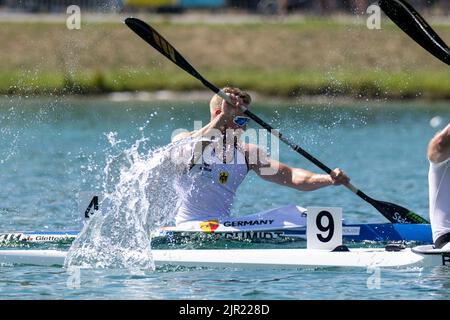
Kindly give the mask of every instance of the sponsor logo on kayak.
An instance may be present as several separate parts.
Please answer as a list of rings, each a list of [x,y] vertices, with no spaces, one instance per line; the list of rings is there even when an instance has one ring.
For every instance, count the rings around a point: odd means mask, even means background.
[[[31,241],[36,242],[41,241],[45,242],[46,241],[50,242],[52,241],[56,241],[64,239],[69,239],[70,237],[66,235],[60,236],[62,235],[32,235],[20,233],[7,233],[5,234],[0,234],[0,242],[4,242],[25,241]]]
[[[23,233],[3,233],[5,234],[0,234],[0,242],[5,242],[22,241],[23,239]]]
[[[226,227],[239,227],[261,225],[269,225],[273,224],[274,220],[243,220],[241,221],[224,221],[223,224]]]
[[[68,238],[67,236],[56,236],[38,235],[36,236],[27,238],[29,239],[27,240],[34,241],[57,241],[62,240]]]
[[[283,232],[281,231],[261,232],[256,232],[251,231],[247,232],[228,232],[224,234],[225,239],[242,240],[254,240],[258,239],[269,240],[276,239],[280,238],[283,234]]]
[[[346,227],[344,226],[342,230],[343,231],[343,235],[350,236],[359,236],[360,234],[360,227]]]
[[[209,220],[207,221],[201,222],[200,225],[201,230],[205,232],[212,233],[219,227],[219,221],[217,220]]]

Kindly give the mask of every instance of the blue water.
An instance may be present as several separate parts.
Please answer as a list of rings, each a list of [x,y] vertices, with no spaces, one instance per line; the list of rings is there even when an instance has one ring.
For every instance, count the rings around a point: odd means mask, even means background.
[[[82,222],[77,206],[77,194],[81,191],[100,190],[106,158],[112,151],[105,135],[115,131],[125,149],[142,137],[150,139],[142,148],[151,149],[167,144],[174,129],[181,128],[192,129],[194,120],[208,121],[206,101],[191,102],[129,101],[117,102],[106,99],[51,99],[3,98],[0,104],[0,231],[27,230],[79,230]],[[79,282],[72,284],[73,276],[63,269],[25,266],[15,267],[2,266],[0,270],[0,299],[100,299],[107,298],[130,299],[450,299],[450,270],[443,267],[381,272],[379,285],[375,288],[368,286],[371,274],[364,270],[245,271],[241,270],[165,269],[135,274],[118,270],[82,270]],[[255,105],[253,110],[330,167],[342,167],[355,185],[374,198],[402,204],[427,218],[428,204],[426,145],[436,131],[450,121],[450,105],[446,103],[371,103],[361,102],[344,105],[304,105],[300,103],[275,102]],[[299,192],[267,183],[251,173],[240,189],[233,211],[238,216],[292,203],[304,206],[341,206],[346,222],[385,222],[384,218],[374,209],[342,187],[331,187],[312,192]],[[309,162],[282,145],[279,159],[288,164],[319,172]],[[431,127],[430,120],[438,115],[444,120],[441,126]]]

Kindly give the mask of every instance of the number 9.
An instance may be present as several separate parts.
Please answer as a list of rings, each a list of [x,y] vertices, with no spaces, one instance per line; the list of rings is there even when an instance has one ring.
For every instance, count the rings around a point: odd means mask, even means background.
[[[334,221],[332,216],[330,212],[326,211],[320,211],[316,218],[316,225],[319,230],[324,233],[328,231],[328,235],[324,237],[323,235],[319,233],[317,234],[317,238],[322,242],[327,242],[331,240],[334,234]],[[327,225],[323,225],[322,222],[322,218],[325,217],[329,220],[328,221]]]

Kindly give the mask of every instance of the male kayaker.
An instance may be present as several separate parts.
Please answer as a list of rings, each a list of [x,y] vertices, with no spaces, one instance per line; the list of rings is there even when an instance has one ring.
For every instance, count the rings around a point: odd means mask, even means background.
[[[187,194],[183,195],[180,208],[176,216],[176,222],[178,226],[183,222],[229,217],[232,205],[237,189],[246,176],[249,170],[255,171],[257,175],[265,180],[304,191],[310,191],[329,186],[349,183],[349,178],[341,169],[337,168],[329,175],[314,173],[304,169],[291,167],[269,157],[265,150],[254,144],[246,143],[240,140],[240,135],[246,130],[246,126],[250,119],[243,114],[238,106],[242,105],[249,106],[251,102],[251,98],[249,94],[237,88],[226,87],[222,90],[231,97],[234,105],[229,104],[216,94],[210,101],[210,122],[200,129],[192,132],[183,133],[176,136],[171,140],[175,141],[187,138],[201,138],[215,136],[221,144],[218,151],[217,145],[210,142],[201,142],[200,152],[195,152],[193,147],[188,151],[190,160],[190,169],[180,182],[183,187],[190,190]]]
[[[429,193],[430,219],[435,247],[439,249],[441,248],[450,249],[450,123],[446,128],[437,134],[431,140],[428,146],[428,158],[430,162],[429,175]]]

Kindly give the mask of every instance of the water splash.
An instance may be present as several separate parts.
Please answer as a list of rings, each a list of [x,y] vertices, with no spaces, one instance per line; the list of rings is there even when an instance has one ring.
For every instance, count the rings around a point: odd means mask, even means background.
[[[186,170],[188,161],[182,160],[184,147],[193,141],[186,140],[170,144],[164,147],[146,152],[141,150],[148,139],[141,138],[129,148],[108,157],[104,171],[103,200],[100,206],[103,213],[94,215],[89,224],[85,226],[81,233],[69,250],[65,263],[66,267],[75,266],[101,268],[121,268],[130,270],[143,269],[154,269],[154,264],[151,253],[151,242],[150,233],[159,227],[172,221],[179,205],[183,194],[190,190],[181,190],[175,183]],[[113,149],[119,150],[123,141],[117,140],[117,135],[113,133],[106,135]]]

